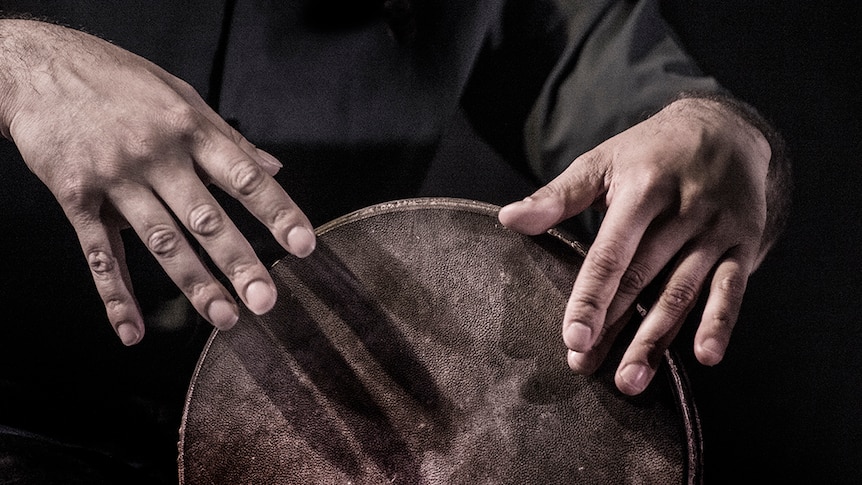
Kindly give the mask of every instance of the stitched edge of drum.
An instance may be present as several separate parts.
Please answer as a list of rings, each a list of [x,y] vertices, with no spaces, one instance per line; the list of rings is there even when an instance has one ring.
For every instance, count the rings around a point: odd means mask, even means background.
[[[378,204],[361,209],[335,219],[318,227],[315,232],[318,236],[346,224],[378,215],[406,210],[453,209],[485,215],[494,216],[499,212],[500,207],[489,203],[470,199],[443,197],[421,197],[395,200]],[[572,248],[581,256],[585,258],[587,250],[586,246],[560,229],[552,228],[546,232]]]
[[[180,427],[178,431],[178,441],[177,445],[178,451],[177,461],[178,469],[178,485],[183,485],[185,482],[185,464],[184,460],[185,452],[185,433],[190,405],[196,386],[198,378],[210,349],[219,330],[214,328],[207,340],[206,344],[202,350],[194,369],[184,401]]]
[[[673,391],[677,398],[677,403],[683,418],[688,458],[686,480],[689,485],[699,485],[703,483],[703,447],[701,423],[696,404],[692,395],[687,375],[674,353],[669,348],[665,353],[665,362],[669,369],[669,377]]]

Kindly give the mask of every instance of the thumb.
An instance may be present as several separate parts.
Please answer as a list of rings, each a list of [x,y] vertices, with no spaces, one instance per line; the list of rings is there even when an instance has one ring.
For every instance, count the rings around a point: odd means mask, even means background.
[[[564,172],[523,200],[506,205],[499,211],[498,218],[501,224],[517,232],[530,235],[537,235],[582,212],[593,204],[606,190],[605,183],[607,167],[599,153],[594,150],[575,159]]]

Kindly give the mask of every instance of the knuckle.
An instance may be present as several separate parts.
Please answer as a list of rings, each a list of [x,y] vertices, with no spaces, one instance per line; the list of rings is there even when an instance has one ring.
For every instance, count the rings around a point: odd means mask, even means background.
[[[637,341],[638,350],[642,355],[648,357],[644,360],[651,361],[649,357],[663,352],[663,347],[662,340],[653,335],[648,335]]]
[[[180,288],[191,302],[195,304],[209,300],[214,292],[212,283],[206,280],[202,277],[197,276],[193,276],[184,281]]]
[[[607,243],[593,246],[589,251],[588,258],[591,263],[590,268],[593,276],[600,279],[605,279],[611,277],[624,271],[623,262],[623,252],[619,244],[613,243]]]
[[[273,226],[286,225],[292,222],[295,216],[295,211],[293,211],[288,208],[281,207],[276,209],[272,212],[272,217],[270,221],[270,225]]]
[[[661,187],[668,185],[669,181],[669,178],[666,172],[659,165],[646,165],[638,174],[638,178],[640,183],[635,186],[636,189],[640,189],[642,193],[650,193]]]
[[[698,293],[698,286],[690,283],[677,281],[669,284],[663,291],[659,299],[659,303],[665,311],[674,316],[680,316],[686,313],[696,301]]]
[[[735,326],[736,321],[734,317],[726,310],[721,310],[714,313],[711,318],[713,326],[717,329],[722,332],[731,332]]]
[[[653,328],[648,331],[638,335],[632,343],[635,359],[640,360],[647,363],[650,367],[655,368],[659,366],[663,358],[665,352],[670,345],[674,337],[675,332]]]
[[[162,121],[166,130],[173,135],[181,139],[189,141],[193,138],[200,128],[199,115],[195,109],[189,103],[173,103],[169,109],[164,110]]]
[[[676,215],[680,220],[696,222],[704,229],[708,229],[716,227],[720,223],[721,205],[709,194],[700,188],[689,188],[681,195]]]
[[[228,180],[230,187],[238,193],[245,196],[251,195],[264,183],[265,177],[265,173],[261,167],[247,159],[243,159],[232,164],[228,173]]]
[[[733,302],[740,301],[745,289],[746,284],[741,278],[734,276],[727,276],[720,279],[718,283],[718,288],[726,297],[731,299]]]
[[[180,146],[192,144],[198,135],[200,126],[199,117],[194,108],[186,103],[178,102],[165,107],[160,113],[160,118],[156,122],[142,126],[128,127],[118,126],[117,129],[124,131],[122,135],[125,141],[120,155],[124,158],[135,161],[154,161],[175,150]]]
[[[224,272],[236,287],[238,284],[242,285],[242,282],[250,281],[255,278],[258,266],[255,262],[242,259],[243,260],[238,260],[228,265]]]
[[[645,199],[650,198],[657,194],[667,193],[669,189],[673,186],[674,178],[662,165],[653,164],[641,168],[637,175],[637,183],[631,185],[630,189],[637,195],[639,199]]]
[[[173,228],[162,225],[154,228],[147,237],[146,242],[147,246],[152,253],[161,258],[168,258],[176,254],[180,248],[180,234]]]
[[[225,218],[222,212],[214,205],[207,202],[196,207],[189,212],[188,221],[188,229],[197,235],[206,237],[215,235],[222,231],[225,226]]]
[[[120,312],[125,309],[128,302],[127,299],[123,298],[118,295],[109,295],[103,299],[106,310],[111,314],[115,314]]]
[[[153,158],[154,152],[158,149],[157,144],[158,136],[153,129],[144,129],[133,132],[129,130],[123,136],[124,142],[123,146],[119,149],[119,158],[126,159],[137,163],[147,161]]]
[[[649,281],[650,269],[646,266],[636,262],[632,262],[623,274],[619,284],[618,293],[626,295],[637,295],[645,288]]]
[[[291,207],[281,206],[271,211],[271,218],[267,221],[269,226],[273,229],[283,227],[292,227],[302,220],[302,212],[296,207]]]
[[[596,295],[590,292],[581,292],[577,294],[573,294],[566,317],[566,321],[573,321],[590,322],[596,320],[596,315],[602,314],[605,310],[602,300]]]
[[[192,145],[201,136],[200,131],[201,126],[197,112],[188,103],[178,102],[165,107],[160,112],[160,118],[155,122],[141,126],[130,127],[118,126],[117,130],[123,130],[122,134],[124,143],[118,156],[132,161],[141,162],[148,162],[157,161],[174,152],[180,147]]]
[[[95,201],[94,191],[91,189],[90,185],[80,178],[76,177],[72,177],[64,181],[56,190],[55,196],[62,207],[74,210],[83,210],[91,206]]]
[[[112,277],[117,263],[116,258],[106,251],[100,250],[92,250],[87,255],[87,259],[90,269],[96,279],[103,280]]]
[[[629,347],[628,352],[623,358],[620,365],[622,367],[629,363],[635,362],[645,364],[649,367],[654,369],[659,366],[664,354],[664,350],[668,347],[664,338],[651,333],[647,335],[640,335],[632,341]]]
[[[194,279],[186,283],[185,288],[185,292],[191,300],[196,300],[206,296],[209,292],[210,286],[207,281],[202,281],[198,279]]]

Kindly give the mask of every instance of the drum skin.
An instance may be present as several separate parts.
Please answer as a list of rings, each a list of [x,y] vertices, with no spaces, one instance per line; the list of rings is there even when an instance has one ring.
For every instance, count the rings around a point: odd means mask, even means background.
[[[280,294],[275,309],[260,317],[245,310],[233,330],[213,332],[201,356],[188,392],[179,441],[180,484],[443,484],[700,483],[702,472],[702,445],[698,419],[682,369],[671,353],[667,353],[656,378],[643,394],[629,398],[615,389],[612,375],[623,349],[615,347],[605,366],[592,376],[578,376],[568,369],[560,333],[565,304],[585,254],[585,247],[556,230],[534,237],[517,234],[498,224],[496,206],[460,199],[428,198],[396,201],[363,209],[318,228],[318,249],[304,260],[288,256],[270,268]]]

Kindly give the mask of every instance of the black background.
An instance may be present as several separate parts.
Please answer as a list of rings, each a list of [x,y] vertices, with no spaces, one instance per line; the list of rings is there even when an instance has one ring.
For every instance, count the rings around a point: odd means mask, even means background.
[[[862,137],[858,58],[862,53],[855,3],[825,2],[665,0],[664,13],[700,66],[741,98],[756,106],[785,136],[794,165],[794,201],[789,227],[766,261],[750,280],[745,305],[725,360],[711,369],[690,362],[688,368],[703,423],[707,483],[737,483],[743,478],[767,479],[768,483],[862,483],[862,251],[857,247],[862,240],[860,160]],[[531,187],[493,162],[494,156],[487,148],[464,137],[465,124],[455,124],[424,188],[427,194],[477,198],[501,204],[529,193]],[[683,337],[679,343],[684,355],[692,343]]]
[[[751,280],[741,317],[725,361],[710,369],[691,363],[688,367],[703,422],[707,483],[739,483],[741,478],[768,478],[767,483],[862,483],[862,301],[862,252],[856,247],[862,236],[859,157],[862,137],[858,58],[862,51],[856,2],[829,2],[665,0],[665,13],[702,68],[739,96],[757,107],[785,134],[794,164],[795,195],[790,224],[783,238]],[[527,195],[532,187],[497,163],[494,153],[471,137],[463,120],[456,120],[425,184],[424,194],[466,197],[502,204]],[[3,240],[51,256],[43,263],[56,269],[56,276],[40,294],[59,292],[78,281],[74,275],[88,275],[61,213],[54,219],[23,218],[7,224],[5,218],[27,213],[31,201],[13,199],[11,189],[4,200],[4,227],[19,227]],[[0,409],[35,406],[41,422],[84,428],[106,422],[127,436],[146,436],[150,430],[135,429],[134,420],[117,425],[95,410],[89,416],[68,420],[70,403],[28,402],[12,405],[4,395]],[[153,334],[137,349],[121,349],[105,324],[100,340],[70,354],[77,360],[94,360],[93,369],[104,361],[133,361],[138,354],[161,344]],[[15,326],[5,323],[3,337],[19,346],[48,355],[60,348],[23,340]],[[12,177],[19,172],[5,166],[2,172],[4,185],[29,188],[36,182]],[[27,281],[18,281],[2,288],[12,302],[30,290]],[[94,298],[67,304],[82,313],[88,304],[101,314],[100,303]],[[84,331],[71,325],[55,337],[59,342]],[[42,365],[61,382],[69,368],[51,368],[48,359]],[[37,263],[4,259],[3,273],[15,264]],[[72,243],[61,251],[55,247],[61,236]],[[685,353],[692,343],[682,335],[679,350]],[[70,400],[89,393],[77,388],[69,392]],[[167,359],[157,374],[174,372]],[[185,383],[180,379],[172,384],[182,393]],[[51,310],[25,306],[28,313]],[[173,449],[164,461],[172,467]],[[0,361],[23,366],[2,355]],[[184,355],[183,349],[169,349],[173,354]],[[92,348],[108,349],[95,356]]]

